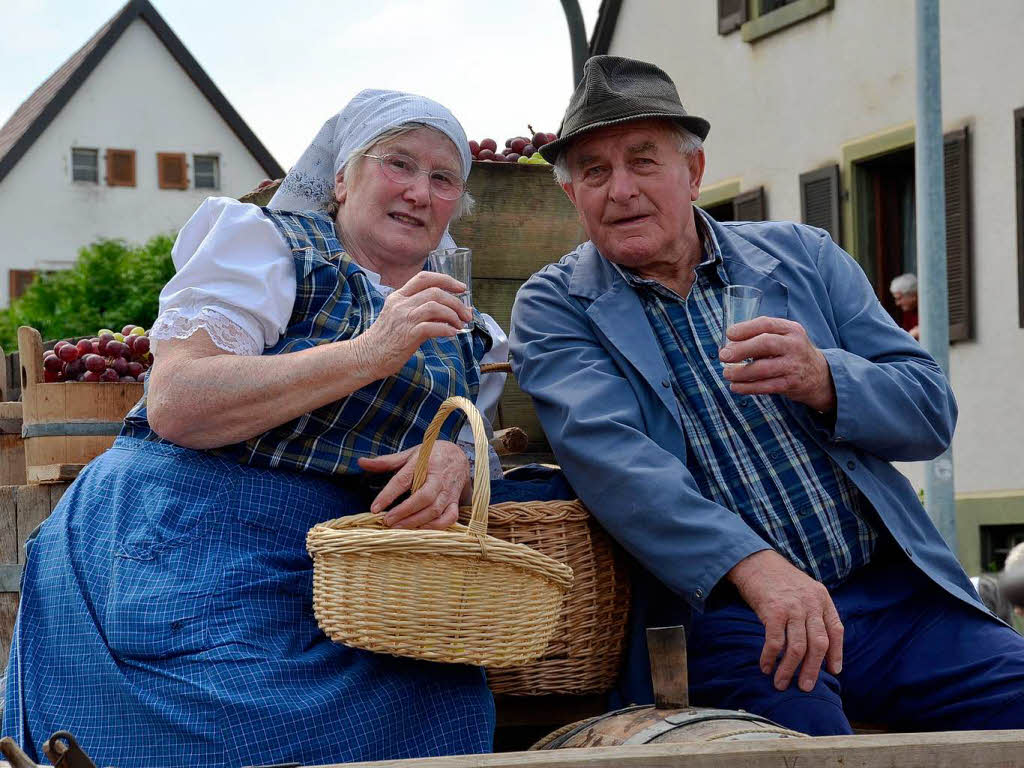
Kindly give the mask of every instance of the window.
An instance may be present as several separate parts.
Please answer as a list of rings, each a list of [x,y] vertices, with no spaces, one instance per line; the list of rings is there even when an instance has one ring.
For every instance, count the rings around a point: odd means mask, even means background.
[[[196,189],[219,189],[220,184],[219,175],[219,157],[212,155],[193,155],[193,162],[194,185]]]
[[[854,255],[872,284],[881,303],[897,319],[899,314],[889,291],[891,280],[899,274],[917,271],[914,146],[910,144],[852,163],[852,191],[857,201],[853,211],[856,247]],[[950,342],[972,339],[971,232],[971,209],[968,134],[966,128],[945,134],[944,143],[945,208],[949,327]]]
[[[13,301],[23,295],[25,291],[35,278],[40,271],[34,270],[11,269],[9,272],[9,300]]]
[[[997,572],[1003,569],[1006,557],[1010,550],[1024,540],[1024,525],[1018,524],[1003,524],[999,525],[980,525],[981,553],[981,567],[983,572]]]
[[[749,19],[739,22],[742,40],[749,43],[768,36],[788,27],[804,21],[833,8],[835,0],[746,0],[749,4]],[[735,24],[736,16],[731,16],[724,20],[721,14],[722,5],[720,2],[719,28],[722,35],[723,21],[730,21]],[[726,5],[735,6],[737,2],[726,2]],[[748,9],[744,9],[742,13],[745,18]]]
[[[75,181],[98,183],[98,150],[94,149],[72,148],[72,180]]]
[[[136,185],[135,162],[135,150],[108,149],[106,153],[106,181],[109,186],[128,186],[132,187]]]
[[[768,221],[765,196],[763,187],[757,187],[751,190],[737,194],[731,198],[717,201],[702,208],[706,213],[718,222],[731,221]]]
[[[162,189],[188,189],[188,180],[186,156],[184,153],[157,153],[158,187]]]
[[[726,35],[740,28],[744,22],[748,20],[748,0],[718,0],[718,30],[720,35]]]

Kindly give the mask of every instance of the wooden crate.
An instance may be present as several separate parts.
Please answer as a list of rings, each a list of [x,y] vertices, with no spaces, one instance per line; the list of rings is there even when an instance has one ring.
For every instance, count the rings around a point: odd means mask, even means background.
[[[504,330],[509,331],[512,305],[517,292],[525,280],[545,265],[557,261],[585,239],[575,208],[555,181],[550,166],[509,163],[474,162],[467,189],[476,201],[475,213],[451,225],[451,233],[458,245],[473,248],[473,302],[479,310],[492,316]],[[510,376],[500,402],[495,428],[522,427],[529,435],[529,453],[544,453],[550,450],[530,400]]]
[[[23,545],[26,538],[53,510],[68,486],[65,482],[47,485],[10,485],[0,486],[0,661],[5,662],[9,653],[11,639],[19,601],[20,576],[25,554]]]
[[[124,416],[143,395],[143,384],[139,382],[109,382],[89,383],[81,382],[43,383],[42,353],[43,347],[40,335],[34,328],[20,327],[19,332],[19,351],[22,373],[23,427],[26,479],[30,483],[65,482],[73,479],[82,466],[111,446],[120,429]]]
[[[21,436],[22,424],[22,404],[10,396],[8,358],[0,347],[0,485],[20,485],[26,483],[24,449]]]

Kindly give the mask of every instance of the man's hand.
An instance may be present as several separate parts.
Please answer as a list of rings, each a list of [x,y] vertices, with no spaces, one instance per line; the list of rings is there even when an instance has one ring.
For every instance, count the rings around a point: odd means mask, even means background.
[[[836,676],[841,672],[844,628],[829,594],[824,586],[796,568],[774,550],[761,550],[741,560],[726,575],[765,626],[765,642],[760,660],[762,673],[770,674],[784,648],[785,653],[775,673],[774,684],[777,690],[787,689],[798,666],[802,665],[798,684],[801,691],[809,692],[814,688],[823,660],[827,659],[827,670]]]
[[[731,390],[739,394],[780,394],[807,405],[820,412],[829,412],[835,408],[836,396],[829,366],[822,352],[813,345],[802,326],[795,322],[775,317],[760,317],[731,326],[728,330],[729,341],[720,352],[722,362],[738,362],[752,357],[753,362],[743,366],[725,368],[723,376],[731,383]]]

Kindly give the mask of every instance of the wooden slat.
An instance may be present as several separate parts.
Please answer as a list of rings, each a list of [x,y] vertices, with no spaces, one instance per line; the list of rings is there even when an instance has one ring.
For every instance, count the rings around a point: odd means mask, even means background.
[[[0,564],[11,564],[19,562],[20,543],[17,530],[17,486],[0,486]],[[19,602],[19,594],[12,592],[0,593],[0,663],[5,663],[9,654],[11,640]]]
[[[26,485],[17,487],[17,541],[19,542],[18,563],[24,563],[25,557],[24,549],[21,545],[32,531],[44,520],[48,517],[52,509],[50,487],[41,485]]]
[[[26,473],[26,481],[31,484],[44,484],[69,483],[77,477],[85,465],[77,464],[66,464],[34,465],[27,468]]]
[[[915,734],[886,734],[758,741],[659,744],[509,753],[345,764],[344,768],[374,768],[386,765],[392,768],[640,768],[827,768],[1003,768],[1020,765],[1024,747],[1024,730],[1000,731],[971,731]],[[322,768],[343,768],[338,765]]]

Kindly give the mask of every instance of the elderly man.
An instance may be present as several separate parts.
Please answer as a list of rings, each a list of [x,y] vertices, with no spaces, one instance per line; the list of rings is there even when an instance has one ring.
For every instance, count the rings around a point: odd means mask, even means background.
[[[519,383],[532,397],[556,456],[584,502],[638,563],[630,651],[620,688],[626,702],[651,701],[642,627],[688,621],[691,698],[699,705],[747,709],[809,734],[850,733],[849,719],[885,722],[901,730],[1024,727],[1024,639],[987,613],[966,575],[929,520],[914,490],[888,462],[932,459],[949,445],[956,417],[956,404],[940,367],[883,311],[859,266],[819,229],[783,222],[719,224],[695,207],[706,161],[702,147],[709,123],[684,111],[672,80],[653,64],[602,55],[588,61],[557,138],[543,149],[591,240],[529,279],[516,297],[510,346]],[[727,284],[751,285],[763,291],[762,316],[730,327],[723,349],[722,293]]]

